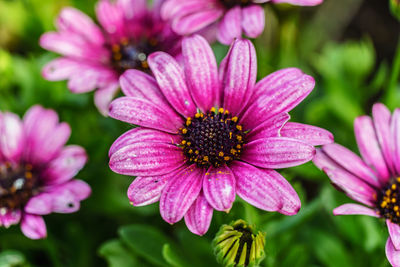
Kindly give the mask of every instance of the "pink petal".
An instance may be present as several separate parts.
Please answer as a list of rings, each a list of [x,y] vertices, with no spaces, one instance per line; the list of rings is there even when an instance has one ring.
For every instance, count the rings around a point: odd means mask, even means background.
[[[350,173],[345,170],[341,169],[324,169],[324,170],[331,180],[333,184],[342,190],[351,198],[356,201],[360,202],[369,206],[374,206],[375,201],[374,196],[376,195],[376,191],[372,187],[362,180]]]
[[[385,250],[387,258],[390,263],[393,267],[399,267],[400,265],[400,250],[396,250],[390,237],[387,240]]]
[[[386,220],[386,222],[390,236],[390,238],[396,250],[400,250],[400,227],[398,224],[394,223],[393,224],[390,220]]]
[[[10,227],[12,225],[19,223],[21,218],[21,211],[19,210],[4,210],[2,209],[4,208],[0,209],[0,226],[2,226],[6,228]]]
[[[334,209],[333,212],[334,215],[365,215],[375,217],[381,217],[372,209],[361,205],[355,204],[344,204]]]
[[[41,194],[35,196],[31,198],[25,206],[24,211],[31,214],[39,215],[43,215],[50,214],[52,211],[52,203],[53,199],[51,194],[46,193],[39,193]]]
[[[251,38],[255,38],[259,36],[263,31],[265,26],[265,15],[263,7],[259,5],[252,5],[242,8],[242,25],[245,35]]]
[[[52,110],[48,109],[46,110],[39,106],[34,106],[28,110],[24,117],[24,127],[26,138],[26,146],[25,151],[27,160],[31,163],[46,163],[58,154],[69,138],[71,130],[68,124],[58,122],[58,115]]]
[[[208,26],[218,20],[223,14],[223,10],[217,8],[213,8],[212,7],[202,10],[186,15],[175,18],[172,22],[172,27],[175,32],[180,35],[187,35],[192,34]]]
[[[393,140],[393,145],[394,149],[393,153],[394,163],[398,174],[399,172],[400,174],[400,109],[396,109],[393,115],[391,124]]]
[[[109,156],[110,156],[120,149],[131,144],[142,142],[157,142],[171,144],[176,144],[180,143],[181,137],[177,135],[173,135],[168,133],[146,128],[138,127],[128,131],[122,135],[114,142],[110,148],[109,152]]]
[[[105,41],[104,36],[102,32],[98,26],[93,22],[91,18],[79,10],[71,7],[64,7],[61,11],[59,16],[56,21],[57,27],[60,31],[63,31],[78,34],[87,39],[87,40],[99,45],[103,44]]]
[[[373,166],[376,170],[378,174],[378,177],[382,184],[386,184],[386,183],[390,177],[390,174],[380,148],[375,131],[372,120],[369,116],[360,116],[355,119],[354,124],[354,130],[359,150],[363,158],[366,163]]]
[[[250,103],[255,101],[261,97],[266,94],[274,94],[274,91],[278,91],[281,86],[289,81],[291,81],[301,77],[303,73],[300,69],[296,68],[286,68],[274,72],[270,74],[258,82],[255,86],[253,94],[251,98]]]
[[[129,20],[132,19],[139,17],[143,15],[147,12],[147,1],[145,0],[118,0],[117,3],[119,9],[123,11],[124,15],[125,18]]]
[[[318,148],[316,150],[316,154],[313,159],[313,163],[320,169],[322,170],[325,169],[335,169],[339,168],[340,169],[344,169],[343,167],[339,165],[331,158],[325,153],[324,153],[322,149]]]
[[[187,212],[184,217],[185,222],[189,230],[193,233],[197,235],[204,235],[208,231],[211,221],[213,213],[213,210],[201,192],[200,194]]]
[[[191,165],[177,173],[176,174],[175,178],[169,180],[161,195],[160,204],[160,212],[163,219],[167,222],[171,224],[175,223],[181,220],[186,213],[192,205],[199,195],[202,185],[202,179],[204,174],[202,170],[195,167],[195,165]]]
[[[91,189],[89,185],[85,182],[81,180],[75,179],[74,179],[65,184],[64,185],[63,187],[70,191],[74,196],[76,200],[81,201],[89,197],[91,193]]]
[[[182,153],[182,149],[171,144],[161,143],[139,142],[123,147],[111,156],[109,166],[114,172],[126,175],[139,176],[154,176],[168,173],[178,168],[184,164],[185,159]]]
[[[151,76],[141,71],[132,69],[124,72],[124,73],[120,78],[121,89],[126,96],[141,98],[148,100],[158,105],[166,106],[170,108],[169,104],[161,92],[154,77]]]
[[[161,15],[163,19],[167,20],[172,19],[183,16],[203,10],[218,7],[213,2],[215,1],[209,0],[201,0],[203,1],[195,0],[184,0],[186,1],[178,0],[167,0],[162,4],[161,11]]]
[[[20,118],[16,115],[12,113],[6,112],[2,114],[0,112],[0,154],[8,160],[15,162],[19,161],[22,151],[24,147],[24,135],[22,123]]]
[[[164,188],[169,180],[175,177],[171,177],[171,173],[159,176],[143,177],[137,177],[131,184],[128,189],[127,194],[130,201],[134,206],[143,206],[151,204],[156,202],[160,199],[161,193]],[[174,171],[172,174],[176,173]]]
[[[184,60],[187,83],[196,106],[200,108],[203,112],[207,112],[214,106],[219,106],[220,94],[220,86],[218,78],[218,68],[214,54],[210,46],[204,38],[198,35],[193,35],[195,36],[184,38],[182,45],[182,49]]]
[[[223,17],[219,23],[218,28],[217,38],[219,42],[226,45],[230,45],[233,41],[233,40],[237,38],[241,38],[242,34],[242,9],[239,5],[228,10]]]
[[[311,92],[314,87],[315,83],[314,79],[311,76],[303,75],[299,77],[267,91],[257,99],[253,99],[253,103],[250,104],[241,119],[240,122],[244,127],[250,129],[255,127],[263,121],[277,114],[284,112],[288,112],[296,106]]]
[[[287,137],[301,140],[314,146],[323,145],[331,143],[334,141],[333,136],[330,132],[324,129],[317,127],[305,124],[288,122],[284,125],[280,131],[282,137]]]
[[[58,184],[63,183],[71,179],[83,168],[87,161],[87,156],[85,151],[82,147],[74,145],[70,145],[63,148],[59,155],[48,164],[46,168],[42,174],[42,178],[46,181],[46,184]]]
[[[248,164],[237,161],[230,166],[236,178],[236,192],[245,201],[258,208],[268,211],[277,211],[286,215],[292,215],[297,214],[301,206],[300,200],[296,192],[286,180],[277,172],[273,170],[260,169]]]
[[[391,118],[391,114],[387,107],[380,103],[375,103],[372,110],[373,116],[373,120],[375,128],[376,135],[382,151],[386,164],[390,170],[394,173],[394,164],[392,159],[393,151],[394,151],[392,141],[392,136],[390,126]]]
[[[109,106],[111,102],[114,98],[118,92],[119,88],[119,84],[117,83],[111,83],[104,87],[100,88],[98,88],[94,94],[94,101],[96,106],[100,112],[103,116],[107,116],[109,111]]]
[[[245,145],[243,153],[241,157],[242,160],[259,167],[271,169],[280,168],[285,168],[300,165],[309,161],[315,156],[315,150],[313,146],[298,140],[284,137],[272,137],[270,138],[258,139]]]
[[[250,142],[255,140],[260,139],[271,137],[276,137],[280,136],[280,131],[283,126],[290,118],[289,114],[285,113],[282,113],[278,115],[268,119],[250,131],[246,136],[247,140]]]
[[[233,114],[238,114],[246,105],[252,93],[256,81],[257,71],[257,62],[254,45],[249,40],[241,39],[236,39],[232,45],[231,49],[226,58],[226,64],[224,72],[224,76],[222,82],[223,93],[224,97],[223,102],[223,107],[228,110]]]
[[[273,3],[287,3],[295,5],[306,6],[313,6],[321,4],[324,1],[322,0],[272,0]]]
[[[106,32],[110,34],[115,37],[115,40],[124,37],[125,32],[124,31],[124,12],[121,8],[107,0],[103,1],[99,1],[96,6],[96,15],[98,20]]]
[[[24,214],[21,224],[21,229],[25,236],[26,236],[31,239],[41,239],[46,237],[47,236],[47,232],[45,223],[42,217],[42,216],[28,214]]]
[[[231,208],[235,199],[236,192],[235,191],[236,183],[235,178],[232,172],[226,165],[218,168],[210,167],[205,174],[203,181],[203,189],[204,195],[210,205],[215,209],[221,211],[229,211]]]
[[[361,158],[351,151],[344,147],[340,145],[335,143],[336,144],[330,144],[323,146],[323,151],[345,169],[372,185],[379,187],[380,185],[378,180],[371,169],[363,162]]]
[[[173,110],[164,106],[159,106],[154,103],[144,99],[131,97],[120,97],[113,101],[110,106],[109,116],[115,119],[134,124],[141,126],[168,132],[171,133],[178,133],[178,129],[183,125],[182,118],[177,115]]]
[[[185,77],[182,69],[176,61],[176,60],[169,55],[163,52],[155,52],[149,56],[148,61],[150,67],[158,83],[158,84],[164,95],[177,112],[187,117],[192,116],[196,113],[196,106],[192,99],[188,88],[185,82]]]

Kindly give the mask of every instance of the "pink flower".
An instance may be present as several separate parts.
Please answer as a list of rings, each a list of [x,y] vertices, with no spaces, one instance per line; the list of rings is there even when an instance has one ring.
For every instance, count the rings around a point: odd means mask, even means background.
[[[174,58],[162,51],[149,55],[149,66],[155,78],[136,70],[129,70],[120,78],[121,87],[126,96],[114,100],[110,106],[110,116],[116,119],[141,126],[128,131],[116,140],[110,149],[110,168],[118,173],[137,177],[128,189],[128,197],[135,207],[160,201],[160,213],[164,220],[173,225],[184,217],[187,226],[193,233],[201,235],[207,232],[214,209],[220,211],[229,211],[237,195],[254,206],[267,211],[276,211],[288,215],[296,214],[300,208],[300,200],[292,187],[275,169],[299,165],[311,160],[315,153],[314,144],[324,144],[332,142],[332,134],[320,128],[296,123],[287,123],[282,133],[279,129],[291,118],[287,113],[306,97],[314,88],[314,79],[295,68],[283,69],[268,76],[256,84],[257,67],[255,49],[250,41],[237,38],[218,70],[215,57],[208,42],[197,34],[182,41],[184,68],[180,67]]]
[[[400,109],[396,109],[393,116],[383,104],[378,103],[373,106],[372,117],[366,116],[360,116],[354,121],[355,135],[362,159],[357,155],[346,148],[336,143],[323,146],[317,153],[314,163],[326,173],[334,184],[348,195],[352,199],[365,205],[353,204],[345,204],[334,209],[333,214],[340,215],[361,214],[385,219],[390,234],[386,246],[386,254],[388,259],[393,266],[400,266],[400,159]]]
[[[71,213],[79,210],[81,201],[90,195],[91,189],[86,183],[80,180],[71,180],[86,163],[87,157],[83,148],[75,145],[64,146],[71,133],[69,125],[65,123],[59,123],[57,114],[52,110],[46,110],[39,106],[33,106],[25,115],[23,121],[16,115],[8,112],[0,113],[0,226],[6,227],[21,222],[21,230],[28,237],[32,239],[38,239],[46,237],[46,227],[42,216],[53,212],[62,213]]]
[[[147,9],[146,0],[117,0],[115,4],[107,0],[100,0],[96,7],[97,18],[101,26],[96,25],[88,16],[76,9],[68,7],[62,10],[56,22],[57,32],[48,32],[41,36],[40,44],[43,48],[61,54],[63,57],[54,60],[46,65],[42,72],[44,78],[51,81],[56,81],[68,79],[68,88],[74,93],[84,93],[97,89],[94,96],[96,106],[105,116],[108,112],[108,106],[119,88],[118,81],[120,75],[127,69],[133,69],[148,70],[147,56],[151,53],[157,51],[165,51],[175,56],[180,53],[181,38],[173,33],[169,25],[161,20],[159,13],[160,0],[156,1],[152,11]]]
[[[224,44],[230,44],[236,38],[240,38],[243,31],[246,36],[251,38],[255,38],[263,32],[265,24],[265,16],[262,4],[267,2],[278,3],[290,3],[296,5],[311,6],[320,4],[324,0],[231,0],[166,0],[161,12],[163,18],[172,21],[172,27],[175,32],[182,35],[192,34],[207,27],[212,26],[217,23],[217,39]]]

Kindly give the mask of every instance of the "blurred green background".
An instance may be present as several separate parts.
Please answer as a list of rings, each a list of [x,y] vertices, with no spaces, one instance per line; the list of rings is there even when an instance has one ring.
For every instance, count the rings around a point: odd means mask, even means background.
[[[266,232],[266,258],[261,266],[383,266],[389,266],[384,253],[384,246],[388,234],[384,222],[365,216],[351,216],[333,217],[332,208],[349,201],[343,194],[334,190],[326,176],[310,163],[302,166],[281,171],[300,195],[302,208],[298,215],[290,217],[261,211],[238,199],[230,213],[215,212],[210,230],[203,238],[190,233],[183,222],[171,226],[161,219],[157,204],[135,208],[129,205],[125,192],[133,178],[115,174],[108,169],[108,149],[114,140],[132,126],[100,116],[93,103],[93,94],[74,95],[67,90],[65,82],[48,82],[41,77],[40,72],[44,64],[57,56],[40,48],[37,42],[41,34],[54,28],[53,21],[62,7],[73,6],[94,17],[94,0],[0,0],[0,110],[7,110],[23,115],[28,108],[37,103],[57,111],[62,119],[71,125],[73,133],[68,143],[82,145],[88,152],[89,162],[77,177],[86,180],[94,190],[92,196],[83,203],[79,212],[72,214],[52,214],[45,217],[48,229],[48,239],[33,241],[23,236],[18,226],[0,230],[0,266],[159,266],[217,266],[212,252],[211,241],[221,224],[242,218]],[[382,101],[392,109],[400,105],[398,74],[400,70],[400,53],[396,51],[400,29],[399,23],[392,17],[387,0],[325,0],[322,6],[304,8],[285,5],[266,5],[266,28],[264,34],[254,42],[257,50],[259,79],[279,68],[294,66],[299,67],[316,78],[317,84],[312,94],[291,113],[292,120],[324,127],[334,133],[335,141],[356,150],[353,132],[353,121],[356,116],[369,113],[373,102]],[[217,44],[213,46],[219,61],[225,55],[227,48]]]

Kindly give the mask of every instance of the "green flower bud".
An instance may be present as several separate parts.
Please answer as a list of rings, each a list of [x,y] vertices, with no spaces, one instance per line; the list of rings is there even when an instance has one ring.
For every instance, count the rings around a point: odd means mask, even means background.
[[[390,0],[390,9],[393,15],[399,20],[400,20],[400,0]]]
[[[226,267],[242,267],[249,266],[254,267],[258,266],[265,256],[264,250],[265,242],[265,234],[259,231],[256,233],[253,226],[249,225],[243,220],[236,220],[238,221],[232,222],[228,225],[222,225],[219,231],[213,241],[214,255],[215,253],[218,263],[219,263]]]

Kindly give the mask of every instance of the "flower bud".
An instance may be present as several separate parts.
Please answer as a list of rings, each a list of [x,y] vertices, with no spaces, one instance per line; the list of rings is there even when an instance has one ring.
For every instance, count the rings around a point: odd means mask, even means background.
[[[264,250],[265,242],[265,234],[259,231],[257,233],[252,226],[247,224],[244,220],[238,220],[226,225],[222,225],[219,231],[213,241],[214,253],[219,263],[226,267],[231,267],[258,266],[265,256]]]

